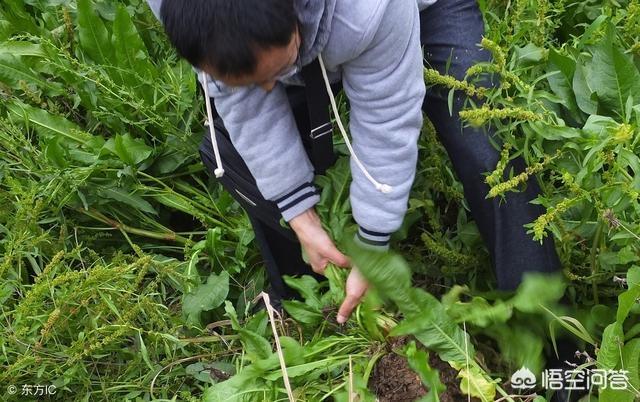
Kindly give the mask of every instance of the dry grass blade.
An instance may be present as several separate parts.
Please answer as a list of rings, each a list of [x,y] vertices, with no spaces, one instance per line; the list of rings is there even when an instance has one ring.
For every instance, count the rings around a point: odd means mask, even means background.
[[[289,380],[285,361],[280,342],[279,336],[276,327],[274,315],[274,310],[270,302],[270,299],[268,294],[262,291],[259,296],[263,298],[269,318],[270,322],[276,345],[279,360],[283,376],[283,379],[289,400],[291,402],[295,402],[295,398],[294,398]]]

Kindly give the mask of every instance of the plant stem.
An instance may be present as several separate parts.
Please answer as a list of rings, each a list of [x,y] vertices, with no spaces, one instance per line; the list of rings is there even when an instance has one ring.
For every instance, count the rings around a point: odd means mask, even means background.
[[[78,211],[101,222],[109,225],[114,228],[128,233],[150,238],[161,240],[174,241],[185,245],[190,240],[171,231],[163,233],[152,232],[144,229],[134,228],[110,218],[95,210],[86,210],[82,208],[74,208]]]
[[[592,276],[594,277],[592,280],[592,287],[594,302],[595,304],[599,304],[598,286],[596,277],[598,272],[597,259],[597,254],[599,247],[600,240],[602,233],[603,228],[603,224],[599,219],[597,224],[596,231],[593,242],[590,255]]]

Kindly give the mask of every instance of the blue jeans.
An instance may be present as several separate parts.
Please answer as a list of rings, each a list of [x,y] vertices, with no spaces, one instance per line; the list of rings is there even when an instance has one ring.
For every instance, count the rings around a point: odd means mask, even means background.
[[[544,212],[541,207],[528,203],[540,193],[535,177],[529,180],[526,190],[520,193],[509,193],[502,205],[498,199],[485,199],[488,189],[482,173],[494,170],[500,154],[490,143],[489,136],[494,134],[480,129],[464,127],[458,115],[464,104],[464,94],[455,94],[452,117],[448,112],[448,88],[431,87],[427,91],[423,106],[424,111],[433,123],[460,179],[473,217],[492,258],[499,288],[506,290],[515,289],[521,281],[523,273],[529,271],[552,272],[558,270],[560,265],[552,240],[548,239],[541,245],[530,238],[523,226]],[[248,213],[267,269],[268,278],[274,293],[286,299],[298,296],[282,282],[281,275],[306,274],[318,277],[301,258],[301,250],[294,233],[279,226],[281,216],[275,204],[262,198],[251,174],[222,129],[216,131],[226,173],[219,181]],[[425,65],[443,72],[451,57],[448,73],[459,79],[463,78],[466,70],[476,62],[489,60],[490,54],[478,48],[483,32],[483,21],[475,0],[440,0],[421,13],[421,41],[424,48]],[[289,87],[289,96],[300,133],[309,133],[308,116],[301,88]],[[216,167],[209,136],[205,134],[200,150],[203,161],[211,173]],[[517,172],[524,168],[524,162],[517,158],[513,163]],[[224,127],[219,119],[216,123]]]
[[[484,199],[490,188],[484,182],[483,172],[494,171],[500,156],[488,139],[495,134],[491,130],[469,127],[465,127],[458,114],[464,105],[465,94],[455,93],[453,105],[453,116],[450,116],[447,98],[449,89],[435,86],[428,89],[422,109],[435,126],[439,138],[451,159],[454,169],[464,188],[464,194],[494,265],[499,289],[512,290],[518,286],[526,271],[553,272],[560,269],[560,263],[552,239],[548,238],[541,244],[532,240],[523,225],[533,221],[545,211],[541,206],[528,203],[539,195],[540,189],[535,177],[530,178],[524,191],[507,193],[504,202],[498,198]],[[491,54],[478,46],[484,31],[482,16],[475,0],[440,0],[421,13],[421,41],[424,47],[425,65],[444,73],[450,59],[448,73],[460,80],[464,78],[466,70],[477,62],[490,60]],[[521,158],[516,158],[510,166],[518,173],[524,170],[525,164]],[[496,135],[494,142],[500,143]],[[492,85],[488,81],[482,85]]]

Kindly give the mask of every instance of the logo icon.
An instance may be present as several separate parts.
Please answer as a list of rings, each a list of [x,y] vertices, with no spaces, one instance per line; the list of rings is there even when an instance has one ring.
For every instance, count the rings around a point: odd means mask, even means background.
[[[531,389],[535,387],[537,381],[535,376],[533,372],[524,366],[521,368],[512,375],[510,380],[512,388],[520,390]]]

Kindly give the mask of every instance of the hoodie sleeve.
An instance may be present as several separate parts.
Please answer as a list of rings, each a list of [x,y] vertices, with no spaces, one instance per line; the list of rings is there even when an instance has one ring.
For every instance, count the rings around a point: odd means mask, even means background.
[[[393,190],[387,194],[377,191],[351,159],[351,170],[353,179],[350,189],[350,197],[354,219],[359,225],[358,237],[369,244],[387,247],[390,235],[400,227],[407,209],[409,193],[414,180],[418,153],[417,142],[423,121],[421,108],[425,93],[420,35],[418,6],[415,0],[399,0],[389,2],[373,32],[365,33],[360,47],[361,52],[343,65],[343,86],[350,103],[350,127],[354,150],[371,175],[379,182],[392,186]]]
[[[312,182],[314,177],[313,167],[307,156],[283,85],[279,82],[269,93],[257,86],[230,88],[219,82],[211,81],[209,88],[217,109],[224,123],[233,144],[256,180],[258,188],[265,198],[276,202],[285,220],[288,221],[319,202],[319,194]]]

